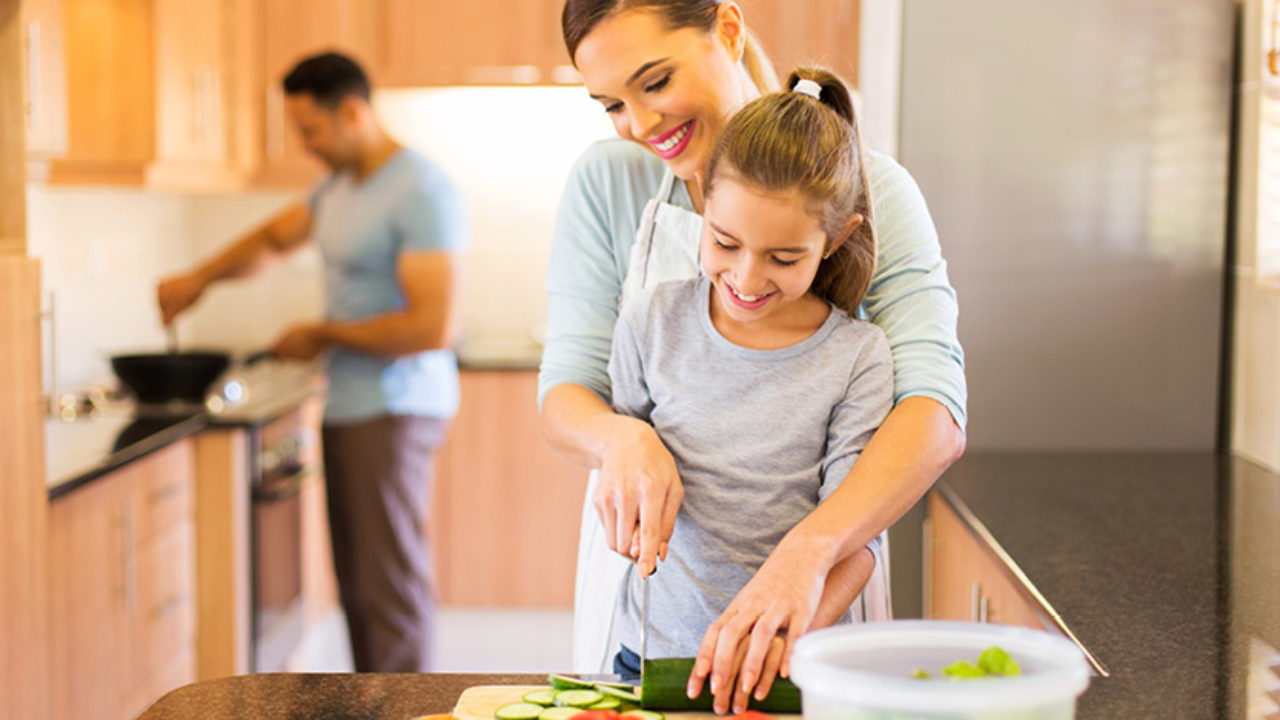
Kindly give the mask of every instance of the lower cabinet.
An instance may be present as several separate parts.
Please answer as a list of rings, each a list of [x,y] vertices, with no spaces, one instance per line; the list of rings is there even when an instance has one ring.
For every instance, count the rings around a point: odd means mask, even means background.
[[[556,454],[543,435],[536,406],[537,372],[532,370],[464,370],[460,373],[461,405],[437,461],[437,476],[426,531],[433,550],[441,602],[451,606],[486,607],[571,607],[581,512],[588,471]]]
[[[195,680],[195,556],[193,512],[194,453],[191,441],[184,440],[136,461],[52,503],[49,510],[52,680],[51,696],[54,719],[133,718],[158,696]]]
[[[1052,627],[1036,602],[1007,567],[985,543],[981,541],[972,527],[936,489],[928,495],[928,535],[926,545],[926,606],[928,615],[935,619],[984,622],[1020,626],[1043,630]]]

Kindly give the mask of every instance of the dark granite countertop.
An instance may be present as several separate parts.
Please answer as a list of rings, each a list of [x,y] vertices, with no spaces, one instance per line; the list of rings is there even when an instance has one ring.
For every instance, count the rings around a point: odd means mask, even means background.
[[[1251,638],[1280,643],[1273,627],[1241,614],[1246,605],[1274,605],[1280,594],[1280,573],[1232,572],[1233,558],[1251,550],[1240,541],[1244,528],[1230,520],[1244,507],[1268,502],[1271,526],[1280,518],[1280,478],[1242,460],[1205,453],[1056,454],[969,454],[945,474],[941,491],[953,493],[989,531],[1080,640],[1110,670],[1110,677],[1095,677],[1079,704],[1079,718],[1243,718],[1244,682]]]
[[[160,698],[139,716],[139,720],[185,720],[199,718],[214,720],[406,720],[427,715],[449,713],[462,692],[470,686],[512,684],[545,684],[547,675],[425,674],[263,674],[211,680],[177,689]]]

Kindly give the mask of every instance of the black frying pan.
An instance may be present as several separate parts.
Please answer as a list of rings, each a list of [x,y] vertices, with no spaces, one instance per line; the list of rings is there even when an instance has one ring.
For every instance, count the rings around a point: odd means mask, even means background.
[[[172,401],[203,403],[211,385],[227,370],[231,363],[231,354],[223,352],[203,351],[121,355],[110,358],[112,369],[125,387],[141,403],[166,403]],[[243,362],[247,366],[271,356],[271,351],[261,351],[248,356]]]

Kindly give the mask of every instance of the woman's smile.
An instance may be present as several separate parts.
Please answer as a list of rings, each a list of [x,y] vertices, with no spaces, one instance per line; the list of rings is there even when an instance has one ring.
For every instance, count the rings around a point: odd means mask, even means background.
[[[648,141],[658,155],[666,161],[679,155],[689,145],[697,120],[691,120],[652,140]]]

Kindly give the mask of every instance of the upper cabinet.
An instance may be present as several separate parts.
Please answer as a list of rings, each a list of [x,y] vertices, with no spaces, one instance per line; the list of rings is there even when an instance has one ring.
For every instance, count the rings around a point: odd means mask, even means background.
[[[778,71],[780,81],[784,82],[789,71],[800,65],[819,65],[832,69],[852,86],[857,84],[859,37],[860,0],[803,0],[740,0],[747,24],[760,39]]]
[[[581,81],[571,66],[561,38],[559,19],[564,0],[472,0],[463,3],[452,0],[382,0],[381,20],[385,38],[372,62],[376,82],[383,86],[497,85],[544,85]]]
[[[28,157],[37,160],[63,155],[67,148],[67,98],[62,0],[25,0],[21,5],[21,29],[24,63],[26,146]]]
[[[324,168],[306,152],[288,118],[281,80],[301,57],[329,49],[345,52],[362,62],[378,87],[473,85],[550,85],[581,82],[563,47],[559,24],[561,0],[124,0],[23,0],[27,137],[34,178],[75,184],[141,183],[166,190],[237,189],[248,187],[305,187],[319,178]],[[856,79],[859,0],[741,0],[748,20],[782,73],[801,62],[826,64],[850,80]]]
[[[320,164],[307,154],[297,134],[288,121],[281,83],[285,74],[303,57],[327,50],[335,50],[350,55],[368,69],[380,41],[381,13],[384,0],[258,0],[259,26],[258,47],[249,51],[261,57],[258,71],[250,81],[254,85],[255,107],[251,113],[261,121],[260,168],[252,179],[256,186],[304,186],[316,180],[322,172]]]
[[[139,184],[144,180],[146,168],[155,155],[155,82],[151,0],[61,0],[64,22],[67,149],[52,162],[49,178],[55,182],[103,184]],[[41,0],[52,3],[60,0]]]

